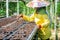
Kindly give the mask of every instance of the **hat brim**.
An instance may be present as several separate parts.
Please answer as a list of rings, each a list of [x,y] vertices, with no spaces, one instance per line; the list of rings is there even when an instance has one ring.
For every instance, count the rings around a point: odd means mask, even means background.
[[[51,4],[47,1],[32,1],[30,2],[25,6],[34,8],[37,7],[45,7],[50,5]]]

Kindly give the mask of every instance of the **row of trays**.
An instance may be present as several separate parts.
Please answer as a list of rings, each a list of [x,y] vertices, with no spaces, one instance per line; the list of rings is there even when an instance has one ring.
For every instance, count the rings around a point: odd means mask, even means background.
[[[35,23],[33,22],[30,23],[25,21],[21,18],[7,25],[1,27],[0,30],[0,39],[7,40],[5,39],[15,40],[13,39],[26,40],[31,40],[37,29],[37,27]]]
[[[17,21],[17,20],[7,25],[3,26],[1,26],[0,31],[0,39],[2,39],[7,36],[9,35],[14,31],[19,28],[19,26],[24,24],[24,22],[21,18],[20,20]]]
[[[14,32],[12,32],[14,33],[9,36],[4,39],[16,40],[14,39],[25,40],[31,40],[31,39],[35,33],[37,29],[38,28],[34,26],[36,25],[32,23],[27,23],[29,24],[25,24],[19,28]]]

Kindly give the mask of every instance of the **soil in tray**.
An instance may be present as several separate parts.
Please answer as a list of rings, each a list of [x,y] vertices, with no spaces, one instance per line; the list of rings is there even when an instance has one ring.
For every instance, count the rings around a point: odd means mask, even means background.
[[[12,22],[17,20],[15,16],[14,17],[4,18],[0,19],[0,26],[3,26],[8,24]]]
[[[0,39],[4,38],[7,34],[9,37],[10,33],[12,33],[17,27],[18,29],[21,24],[22,26],[25,21],[21,19],[20,19],[18,20],[14,23],[8,26],[4,27],[1,28],[0,33]]]
[[[18,30],[10,39],[10,40],[17,39],[22,40],[26,40],[29,36],[33,30],[35,26],[35,24],[33,23],[28,23],[30,24],[25,24],[24,27],[18,29]]]

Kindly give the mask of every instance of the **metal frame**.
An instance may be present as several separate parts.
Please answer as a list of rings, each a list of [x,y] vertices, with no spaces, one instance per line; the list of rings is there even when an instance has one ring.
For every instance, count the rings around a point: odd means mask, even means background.
[[[6,17],[8,17],[9,16],[8,11],[8,7],[9,3],[8,5],[8,0],[6,0]]]
[[[58,0],[55,0],[54,3],[54,8],[53,5],[53,1],[51,0],[50,11],[50,15],[51,19],[54,23],[54,28],[55,36],[55,40],[58,40],[57,28],[56,29],[57,23],[56,24],[57,19],[56,21],[57,17],[56,19],[57,8],[57,4]],[[46,10],[47,12],[47,7]]]
[[[3,1],[5,0],[0,0],[1,2],[3,2],[1,1],[6,2],[6,16],[8,19],[9,15],[9,10],[8,12],[9,8],[9,2],[17,2],[17,15],[19,15],[19,0],[9,0]]]
[[[57,2],[58,2],[58,0],[56,0],[54,1],[54,7],[53,7],[53,3],[52,3],[53,1],[51,0],[51,6],[50,6],[50,14],[52,18],[52,20],[54,22],[54,33],[55,33],[55,40],[58,40],[57,28],[56,27],[57,26],[57,23],[56,22],[57,20],[56,19],[57,19],[56,14],[57,13]],[[54,8],[54,9],[53,9]]]
[[[32,32],[27,39],[27,40],[31,40],[32,38],[35,34],[38,28],[36,25]]]
[[[19,15],[19,0],[17,0],[17,15]]]

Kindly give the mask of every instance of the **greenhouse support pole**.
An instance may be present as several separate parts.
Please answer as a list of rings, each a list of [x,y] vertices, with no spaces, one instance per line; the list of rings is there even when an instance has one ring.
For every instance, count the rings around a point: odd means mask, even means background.
[[[56,23],[56,19],[57,7],[57,0],[55,0],[55,20],[54,25],[55,23],[54,28],[55,26],[55,30],[56,38],[55,36],[56,40],[58,40],[57,28],[56,29],[57,24]]]
[[[19,15],[19,0],[17,0],[17,15]]]
[[[8,0],[6,0],[6,17],[8,17],[9,16],[8,11]]]
[[[48,7],[46,5],[46,12],[50,20],[50,29],[51,27],[52,21],[51,16],[49,11],[48,13]]]
[[[53,5],[54,5],[52,0],[51,0],[50,11],[50,15],[53,22],[54,12],[54,10],[53,7],[54,9]]]

